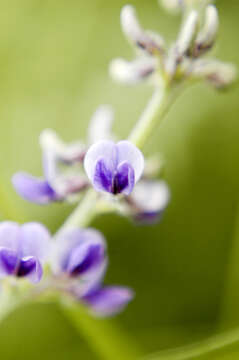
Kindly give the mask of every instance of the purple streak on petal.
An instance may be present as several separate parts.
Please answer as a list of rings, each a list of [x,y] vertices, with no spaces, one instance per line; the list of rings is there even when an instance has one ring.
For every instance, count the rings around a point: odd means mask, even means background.
[[[132,192],[135,182],[134,170],[133,170],[132,166],[125,161],[120,164],[117,168],[117,172],[115,176],[114,177],[112,193],[113,191],[113,194],[125,193],[123,194],[128,195]]]
[[[89,305],[92,311],[96,314],[100,316],[110,316],[115,314],[121,311],[128,303],[134,297],[132,290],[128,289],[128,288],[116,286],[106,287],[97,289],[85,295],[82,299],[85,303]]]
[[[1,248],[0,251],[0,276],[9,275],[15,274],[14,273],[18,262],[18,258],[17,253],[16,251],[5,248]]]
[[[45,180],[32,176],[26,173],[19,172],[13,176],[12,181],[14,187],[18,194],[22,196],[25,200],[42,205],[47,204],[53,201],[59,200],[57,195],[54,191]]]
[[[92,145],[87,152],[85,156],[84,163],[85,170],[88,176],[92,183],[94,183],[95,170],[97,162],[101,159],[104,159],[104,163],[107,170],[113,174],[117,167],[117,149],[115,144],[111,141],[105,141],[107,140],[103,141],[100,141]]]
[[[104,261],[104,249],[99,245],[92,245],[88,247],[88,251],[84,259],[74,267],[72,268],[71,273],[72,276],[76,276],[81,275],[88,271],[97,266],[103,261]],[[80,247],[77,249],[75,249],[75,255],[77,250],[80,251]],[[71,255],[74,256],[74,254]]]
[[[13,250],[19,253],[19,247],[20,231],[20,227],[17,223],[9,221],[5,221],[5,222],[0,223],[0,247],[7,248],[10,250]]]
[[[112,192],[112,186],[113,172],[108,169],[107,168],[104,159],[99,159],[96,164],[95,169],[94,177],[93,180],[93,184],[96,189],[100,191]]]
[[[16,276],[19,277],[28,277],[29,281],[33,282],[31,283],[36,283],[40,281],[42,276],[42,269],[41,265],[37,259],[34,257],[30,256],[28,257],[22,258],[19,263],[18,268],[16,272]]]
[[[50,238],[50,234],[46,227],[39,223],[31,222],[33,223],[28,223],[24,224],[21,228],[20,239],[20,256],[22,257],[33,256],[37,258],[41,261],[45,259],[49,252],[50,243],[49,242]]]
[[[126,161],[134,170],[135,179],[135,183],[138,181],[142,174],[144,169],[144,158],[140,150],[134,145],[130,142],[125,140],[121,141],[116,144],[118,156],[118,164],[119,164]]]

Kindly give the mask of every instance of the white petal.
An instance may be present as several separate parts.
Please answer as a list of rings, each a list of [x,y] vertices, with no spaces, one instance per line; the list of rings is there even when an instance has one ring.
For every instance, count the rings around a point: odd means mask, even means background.
[[[100,141],[92,145],[87,152],[85,156],[84,163],[84,167],[88,177],[93,182],[95,172],[95,168],[96,164],[99,159],[104,158],[107,168],[113,172],[115,169],[117,165],[116,146],[114,142],[105,140],[106,141]]]
[[[158,212],[164,209],[167,205],[169,201],[170,197],[170,192],[167,184],[163,181],[147,181],[141,180],[136,186],[131,196],[132,196],[134,201],[137,205],[141,209],[146,212]]]
[[[91,119],[88,131],[89,137],[89,143],[92,144],[98,141],[103,140],[108,140],[112,138],[111,130],[114,117],[114,112],[111,106],[107,105],[101,105],[96,111],[93,115]]]
[[[148,76],[154,71],[156,66],[156,62],[154,58],[148,57],[142,57],[130,62],[120,58],[113,60],[110,64],[109,70],[112,77],[115,80],[129,85],[138,83]]]
[[[134,42],[137,42],[142,36],[143,31],[138,21],[134,7],[130,5],[127,5],[122,8],[121,13],[121,23],[122,29],[125,34],[128,38]]]
[[[134,145],[130,142],[125,140],[117,143],[118,160],[118,164],[122,163],[120,162],[126,161],[131,165],[134,170],[135,176],[135,182],[137,182],[141,176],[143,172],[144,168],[144,158],[142,152]]]

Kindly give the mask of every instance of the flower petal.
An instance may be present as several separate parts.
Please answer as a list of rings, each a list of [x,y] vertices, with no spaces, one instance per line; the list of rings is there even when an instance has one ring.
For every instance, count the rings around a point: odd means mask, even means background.
[[[107,169],[104,158],[97,161],[95,168],[95,172],[93,182],[93,184],[96,190],[101,191],[112,192],[113,174],[110,170]]]
[[[18,259],[17,252],[13,250],[6,248],[0,248],[0,277],[1,277],[9,275],[13,275],[15,271],[18,261]]]
[[[138,181],[142,174],[144,169],[144,159],[143,155],[139,149],[134,145],[130,142],[126,140],[124,140],[117,143],[118,163],[119,164],[126,161],[131,165],[134,171],[135,179],[135,183]]]
[[[47,204],[50,202],[58,200],[55,192],[54,191],[45,180],[35,177],[23,172],[19,172],[14,175],[12,179],[13,185],[18,194],[28,201],[40,204]]]
[[[49,253],[50,244],[49,239],[50,241],[50,234],[46,227],[39,223],[27,223],[21,226],[21,236],[20,249],[21,257],[33,256],[40,260],[44,260]]]
[[[98,266],[104,259],[105,254],[104,253],[104,249],[101,244],[90,244],[84,243],[75,248],[71,251],[71,255],[68,263],[67,270],[72,276],[76,276],[81,275],[87,272],[87,271],[91,271],[93,268]]]
[[[85,150],[85,146],[80,142],[75,142],[68,144],[64,143],[53,129],[44,129],[40,135],[40,144],[44,153],[49,153],[53,154],[63,161],[68,162],[73,162],[78,161],[82,158],[82,154]]]
[[[101,105],[96,111],[93,115],[91,119],[89,127],[88,132],[89,143],[92,144],[97,142],[101,140],[108,140],[112,138],[111,129],[112,131],[112,125],[114,117],[114,112],[111,106],[107,105]]]
[[[32,256],[28,256],[30,257],[23,257],[20,261],[16,274],[17,277],[26,277],[30,280],[29,281],[33,283],[37,283],[41,280],[43,272],[42,267],[38,259]]]
[[[129,195],[132,191],[135,184],[135,181],[134,170],[130,164],[126,161],[120,164],[117,168],[117,172],[114,178],[113,193],[116,194],[122,193],[126,195]]]
[[[7,249],[15,251],[18,253],[19,251],[20,230],[20,226],[17,223],[9,221],[5,221],[0,223],[0,247],[9,248]]]
[[[128,85],[134,85],[139,83],[150,76],[154,71],[156,67],[156,63],[155,58],[151,57],[141,57],[131,61],[127,61],[121,58],[115,59],[111,61],[109,69],[110,74],[114,80]]]
[[[104,163],[107,170],[113,173],[115,170],[117,166],[117,151],[116,146],[113,141],[108,141],[104,140],[106,141],[100,141],[91,146],[87,152],[84,160],[84,164],[85,170],[88,176],[92,183],[94,183],[95,170],[97,162],[101,159],[104,159]]]
[[[105,316],[110,316],[115,314],[123,310],[123,308],[127,305],[129,301],[131,301],[134,295],[132,290],[125,287],[113,286],[111,287],[106,287],[98,289],[85,295],[82,299],[86,304],[90,306],[92,312],[96,315],[104,317]]]
[[[167,206],[169,202],[170,198],[170,192],[168,186],[165,181],[147,180],[142,180],[136,185],[134,190],[131,196],[131,199],[136,209],[134,216],[137,221],[145,223],[152,223],[159,220],[160,216]]]
[[[93,287],[98,286],[101,280],[104,275],[107,263],[106,252],[106,246],[105,239],[99,231],[92,229],[76,229],[61,235],[55,246],[55,255],[53,259],[54,263],[53,262],[54,269],[56,273],[65,272],[70,275],[80,275],[79,282],[77,286],[76,292],[81,295],[89,291]]]

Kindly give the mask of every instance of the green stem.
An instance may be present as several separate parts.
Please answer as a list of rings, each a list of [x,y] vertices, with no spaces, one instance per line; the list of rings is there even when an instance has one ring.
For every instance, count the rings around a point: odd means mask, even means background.
[[[97,192],[93,189],[91,187],[86,193],[84,197],[77,207],[75,209],[73,212],[67,219],[62,226],[55,235],[55,237],[60,236],[58,235],[68,230],[69,230],[73,229],[77,227],[87,227],[90,223],[96,214],[96,204],[98,196]]]
[[[223,348],[228,347],[234,344],[239,342],[239,328],[235,329],[227,332],[212,336],[205,340],[198,343],[187,346],[166,351],[162,351],[157,353],[157,354],[146,357],[144,360],[181,360],[198,359],[203,356],[217,351]]]
[[[77,304],[68,303],[62,303],[61,305],[64,313],[74,326],[76,330],[80,332],[97,356],[104,360],[134,360],[139,358],[142,356],[142,352],[138,348],[136,344],[131,342],[127,336],[125,336],[124,332],[121,332],[119,328],[114,325],[112,320],[95,319],[86,313],[85,309]]]
[[[133,143],[138,147],[142,149],[155,128],[156,124],[158,126],[166,114],[169,108],[169,106],[172,102],[174,93],[173,89],[169,89],[165,86],[156,89],[153,95],[141,116],[139,120],[136,124],[129,137],[129,141]]]

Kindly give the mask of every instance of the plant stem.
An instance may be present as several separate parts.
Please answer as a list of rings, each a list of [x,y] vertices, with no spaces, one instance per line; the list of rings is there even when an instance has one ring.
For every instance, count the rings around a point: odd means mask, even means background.
[[[67,230],[69,230],[73,229],[77,227],[87,227],[96,214],[96,204],[98,196],[97,192],[92,188],[86,192],[86,193],[83,199],[82,200],[70,215],[55,235],[55,237],[59,236],[59,235]]]
[[[160,123],[167,112],[172,101],[173,89],[168,89],[166,85],[156,89],[153,95],[138,121],[132,131],[129,137],[129,141],[133,143],[138,147],[142,149],[148,139],[152,133],[156,125]]]
[[[221,349],[225,350],[225,347],[228,347],[234,344],[239,343],[239,328],[212,336],[198,343],[175,349],[158,352],[159,353],[144,358],[144,360],[180,360],[199,359],[205,355],[210,354],[217,351]]]
[[[97,356],[98,357],[104,360],[133,360],[138,359],[142,356],[142,352],[134,342],[132,343],[131,339],[122,332],[121,332],[119,328],[114,325],[112,320],[102,319],[96,319],[87,314],[84,308],[77,304],[72,304],[62,303],[61,306],[64,313],[74,326],[76,330],[80,332]]]

